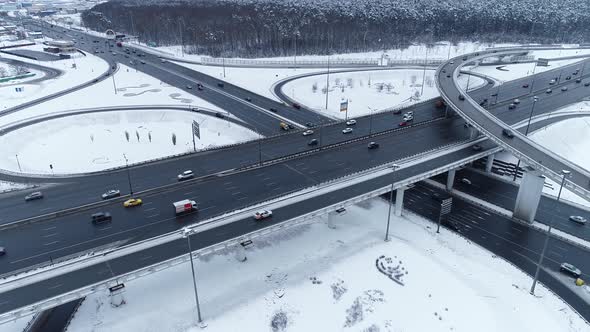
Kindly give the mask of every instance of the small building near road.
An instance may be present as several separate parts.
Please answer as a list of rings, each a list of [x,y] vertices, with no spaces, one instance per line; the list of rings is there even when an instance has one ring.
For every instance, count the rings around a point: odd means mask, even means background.
[[[60,40],[51,40],[53,41],[48,41],[44,43],[48,46],[44,48],[44,51],[51,53],[71,53],[76,52],[76,47],[75,49],[74,44],[72,41]]]

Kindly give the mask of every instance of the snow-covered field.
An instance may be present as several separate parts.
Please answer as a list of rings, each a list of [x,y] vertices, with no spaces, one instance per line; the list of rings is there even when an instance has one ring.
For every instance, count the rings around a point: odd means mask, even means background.
[[[289,82],[283,86],[283,92],[293,99],[308,107],[320,112],[325,112],[327,115],[344,119],[346,112],[340,112],[340,102],[348,100],[348,117],[354,117],[368,114],[372,111],[380,110],[401,105],[407,105],[439,96],[440,95],[434,83],[434,71],[427,69],[424,81],[423,96],[421,94],[424,71],[415,69],[393,69],[382,71],[368,71],[330,74],[329,85],[328,110],[325,109],[326,91],[326,75],[321,75],[301,78]],[[472,76],[469,80],[470,89],[485,83],[482,79]],[[459,79],[460,84],[465,87],[467,83],[467,75],[462,75]]]
[[[51,62],[41,62],[11,55],[3,54],[2,57],[16,59],[25,62],[33,62],[48,67],[56,68],[65,71],[63,75],[55,79],[45,81],[33,84],[25,84],[14,86],[0,87],[0,100],[2,100],[0,107],[4,109],[47,95],[67,89],[92,80],[106,71],[108,67],[107,63],[99,58],[89,54],[85,57],[78,53],[71,59],[67,59]],[[22,49],[38,51],[42,51],[43,45],[39,44],[33,46],[23,47]],[[23,87],[23,92],[17,92],[15,87]]]
[[[8,191],[23,189],[29,188],[30,186],[25,184],[9,182],[5,181],[0,181],[0,193]]]
[[[0,160],[0,169],[19,172],[49,174],[74,173],[100,170],[125,165],[124,153],[130,162],[134,163],[192,151],[193,147],[191,125],[193,120],[200,122],[201,138],[196,140],[196,146],[198,150],[210,147],[230,144],[256,138],[256,133],[233,123],[214,117],[191,112],[166,110],[138,111],[106,112],[71,116],[39,123],[14,131],[0,137],[0,144],[3,148],[4,155]],[[173,133],[176,137],[176,144],[173,143]],[[20,163],[20,170],[16,158],[16,154]]]
[[[328,229],[325,219],[320,222],[273,234],[257,241],[247,253],[248,261],[241,263],[237,262],[231,252],[206,257],[196,261],[196,271],[202,313],[210,332],[249,331],[551,331],[582,331],[590,329],[569,307],[542,286],[537,289],[537,297],[528,295],[531,278],[490,253],[445,230],[437,235],[431,223],[407,212],[402,218],[392,217],[390,242],[383,242],[388,205],[380,199],[373,199],[348,209],[347,214],[336,217],[336,229]],[[105,291],[88,296],[67,331],[200,331],[194,326],[195,314],[190,267],[187,263],[127,283],[125,297],[127,304],[117,308],[111,307]]]

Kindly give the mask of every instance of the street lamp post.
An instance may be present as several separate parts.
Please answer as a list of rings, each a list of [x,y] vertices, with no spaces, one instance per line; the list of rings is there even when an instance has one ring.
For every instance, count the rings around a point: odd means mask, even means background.
[[[390,198],[388,212],[388,216],[386,229],[385,240],[386,242],[389,241],[389,231],[390,227],[391,211],[393,203],[394,187],[393,179],[392,182],[390,192]],[[393,172],[395,172],[399,167],[399,165],[395,164],[394,163],[391,167]]]
[[[17,166],[18,164],[19,172],[23,173],[22,172],[22,171],[20,163],[18,158],[18,154],[14,155],[16,156]]]
[[[325,106],[326,111],[328,107],[329,83],[330,65],[330,55],[328,55],[327,67],[326,84],[326,93]]]
[[[261,144],[262,137],[261,134],[259,132],[258,128],[255,128],[256,131],[258,135],[258,143],[259,161],[259,165],[262,166],[262,161]]]
[[[197,316],[199,325],[200,324],[202,324],[202,318],[201,314],[197,287],[193,260],[192,249],[190,240],[190,236],[194,234],[193,230],[187,228],[183,228],[182,232],[182,236],[187,239],[188,246],[189,252],[189,260],[190,258],[192,276],[194,292],[197,311]]]
[[[131,185],[130,171],[128,163],[128,159],[124,153],[123,155],[126,162],[126,168],[128,180],[129,188],[130,195],[133,195],[132,184]]]
[[[527,125],[525,132],[525,136],[529,135],[528,134],[531,121],[534,111],[536,102],[538,101],[538,97],[536,96],[533,97],[533,102]],[[513,181],[516,181],[518,170],[518,169],[520,165],[520,159],[519,159],[516,166],[514,174]]]
[[[425,58],[423,72],[423,78],[421,87],[421,91],[420,96],[424,95],[423,94],[423,93],[425,82],[426,69],[427,63],[428,50],[428,46],[426,47]]]
[[[553,216],[551,216],[549,226],[546,235],[543,247],[536,269],[533,281],[530,292],[531,295],[534,295],[536,284],[538,279],[538,275],[544,258],[545,253],[548,243],[552,227],[553,221]],[[566,177],[571,173],[569,170],[562,170],[562,179],[560,187],[557,198],[557,202],[559,202],[560,197],[565,181]]]

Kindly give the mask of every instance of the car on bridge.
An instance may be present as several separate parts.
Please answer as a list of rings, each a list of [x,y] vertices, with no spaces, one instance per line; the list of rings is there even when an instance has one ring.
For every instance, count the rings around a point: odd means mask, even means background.
[[[509,103],[508,109],[515,109],[516,108],[516,104],[512,103],[510,105]]]
[[[575,222],[579,224],[586,224],[587,220],[587,219],[581,216],[571,216],[570,215],[569,220]]]
[[[351,120],[346,121],[346,125],[349,126],[354,125],[358,122],[357,121],[353,119],[349,119]]]
[[[182,181],[190,179],[194,177],[194,172],[193,174],[192,170],[187,170],[182,173],[178,175],[177,176],[178,181]]]
[[[318,145],[319,141],[317,139],[313,139],[309,141],[308,144],[309,146],[313,146]]]
[[[551,94],[552,93],[552,89],[547,89],[546,92],[547,94]]]
[[[301,109],[301,105],[298,103],[293,103],[293,108],[297,109]]]
[[[106,192],[101,195],[102,199],[109,199],[120,196],[120,191],[115,189],[113,189]]]
[[[582,79],[581,78],[577,78],[576,81],[576,83],[581,83]]]
[[[552,85],[556,84],[557,80],[556,82],[556,79],[553,79],[549,81],[549,84]]]
[[[582,272],[577,268],[573,265],[569,263],[562,263],[560,267],[560,271],[568,274],[576,278],[578,278],[581,276]]]
[[[222,82],[218,82],[217,85],[218,87],[223,88],[224,87],[224,83]]]
[[[4,256],[6,254],[6,250],[5,247],[0,247],[0,256]]]
[[[303,132],[303,136],[308,136],[313,134],[315,132],[312,130],[307,130]]]
[[[529,88],[529,84],[527,83],[526,83],[521,86],[524,88]]]
[[[131,198],[127,200],[123,203],[124,208],[125,207],[132,207],[141,205],[143,203],[141,198]]]
[[[263,210],[255,212],[254,217],[257,220],[262,220],[268,218],[272,216],[272,211],[270,210]]]
[[[100,224],[112,221],[112,217],[110,213],[106,212],[98,212],[93,214],[92,213],[91,217],[93,224]]]
[[[44,198],[43,197],[43,195],[41,191],[37,191],[37,192],[30,193],[30,194],[25,196],[25,201],[30,201],[40,199]]]
[[[405,127],[409,125],[410,124],[409,121],[404,121],[400,122],[398,126],[401,127]]]
[[[590,82],[585,82],[584,85],[586,87],[590,86]]]
[[[476,144],[472,146],[472,148],[474,151],[478,151],[482,150],[482,149],[481,145],[477,144]]]
[[[379,148],[379,144],[376,142],[370,142],[369,144],[368,142],[367,148],[370,149],[375,149]]]
[[[462,95],[459,95],[458,98],[459,100],[464,101],[465,99],[466,98]]]
[[[245,97],[244,99],[249,102],[253,102],[252,101],[251,97]]]
[[[512,138],[514,137],[514,133],[511,130],[507,129],[503,129],[502,132],[502,134],[508,138]]]
[[[348,134],[353,132],[353,129],[349,127],[348,127],[342,130],[343,135],[344,134]]]
[[[567,91],[568,89],[568,87],[567,86],[563,86],[561,89],[561,91]]]
[[[519,104],[520,102],[521,101],[517,98],[513,100],[514,105],[515,104]]]

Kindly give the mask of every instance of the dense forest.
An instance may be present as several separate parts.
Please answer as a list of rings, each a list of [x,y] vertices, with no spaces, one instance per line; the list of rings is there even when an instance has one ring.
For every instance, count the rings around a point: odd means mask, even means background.
[[[590,1],[570,0],[112,0],[98,5],[82,14],[83,24],[95,30],[111,29],[138,36],[141,41],[161,45],[184,45],[186,52],[222,56],[236,56],[247,57],[301,54],[321,54],[365,51],[402,46],[415,42],[433,42],[443,40],[476,40],[484,42],[561,42],[582,43],[590,38]]]

